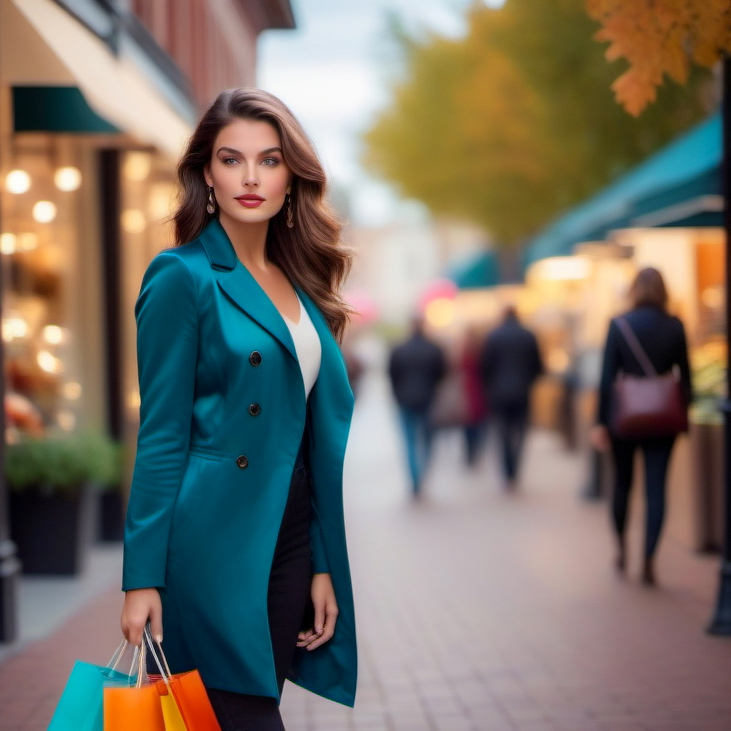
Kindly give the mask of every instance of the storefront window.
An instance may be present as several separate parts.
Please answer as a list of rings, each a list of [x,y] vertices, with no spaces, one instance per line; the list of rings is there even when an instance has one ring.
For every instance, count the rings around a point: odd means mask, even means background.
[[[50,430],[73,431],[82,419],[85,391],[80,372],[79,348],[83,339],[79,332],[78,310],[81,303],[78,288],[81,245],[85,226],[81,219],[86,186],[90,183],[89,158],[72,138],[46,134],[16,135],[9,167],[4,168],[0,201],[2,228],[1,238],[3,309],[2,330],[5,352],[7,441],[17,441],[23,432],[39,435]]]
[[[134,308],[144,273],[149,263],[158,252],[173,244],[173,229],[171,220],[176,194],[173,163],[161,154],[144,150],[129,150],[121,153],[120,165],[121,189],[120,212],[120,239],[122,330],[124,361],[122,391],[125,419],[125,438],[130,447],[134,444],[138,423],[138,413],[140,400],[136,366],[136,326],[134,318]]]

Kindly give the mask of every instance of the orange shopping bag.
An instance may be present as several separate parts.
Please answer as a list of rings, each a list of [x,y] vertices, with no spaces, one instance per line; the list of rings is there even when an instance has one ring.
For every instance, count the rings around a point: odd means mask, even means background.
[[[147,731],[166,731],[161,700],[161,692],[167,694],[167,687],[162,683],[162,689],[148,678],[145,671],[146,661],[146,650],[144,639],[137,657],[138,659],[136,680],[134,686],[120,687],[105,687],[103,691],[103,703],[104,731],[131,731],[135,729]]]
[[[145,628],[146,639],[150,646],[151,652],[160,671],[161,679],[171,691],[175,704],[181,715],[185,731],[222,731],[218,722],[199,673],[195,670],[173,675],[170,671],[166,658],[159,643],[154,644],[148,627]],[[176,727],[170,725],[166,716],[166,731],[177,731]]]

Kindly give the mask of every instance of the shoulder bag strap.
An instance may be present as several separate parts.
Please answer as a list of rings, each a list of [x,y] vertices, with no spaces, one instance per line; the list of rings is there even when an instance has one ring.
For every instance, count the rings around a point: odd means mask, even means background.
[[[620,317],[615,320],[625,340],[641,366],[647,377],[657,377],[657,372],[635,334],[628,321],[624,317]]]

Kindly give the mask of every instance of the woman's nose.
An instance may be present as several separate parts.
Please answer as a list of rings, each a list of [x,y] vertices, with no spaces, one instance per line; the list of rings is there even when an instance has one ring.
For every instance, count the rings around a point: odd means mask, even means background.
[[[259,183],[255,170],[251,169],[247,169],[244,174],[243,184],[247,186],[257,186]]]

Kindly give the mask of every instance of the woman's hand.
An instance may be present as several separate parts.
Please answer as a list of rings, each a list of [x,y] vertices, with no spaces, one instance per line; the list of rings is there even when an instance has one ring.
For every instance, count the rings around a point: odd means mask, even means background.
[[[598,424],[591,428],[589,435],[589,440],[591,444],[597,451],[604,452],[608,451],[611,446],[611,441],[608,429],[604,425]]]
[[[318,573],[313,576],[311,587],[311,596],[315,611],[314,628],[299,633],[297,647],[312,651],[333,638],[338,611],[333,585],[329,573]]]
[[[159,593],[156,588],[144,588],[126,591],[125,599],[121,619],[121,629],[126,639],[134,646],[138,646],[142,644],[143,630],[149,618],[152,637],[158,642],[162,642],[162,605]]]

